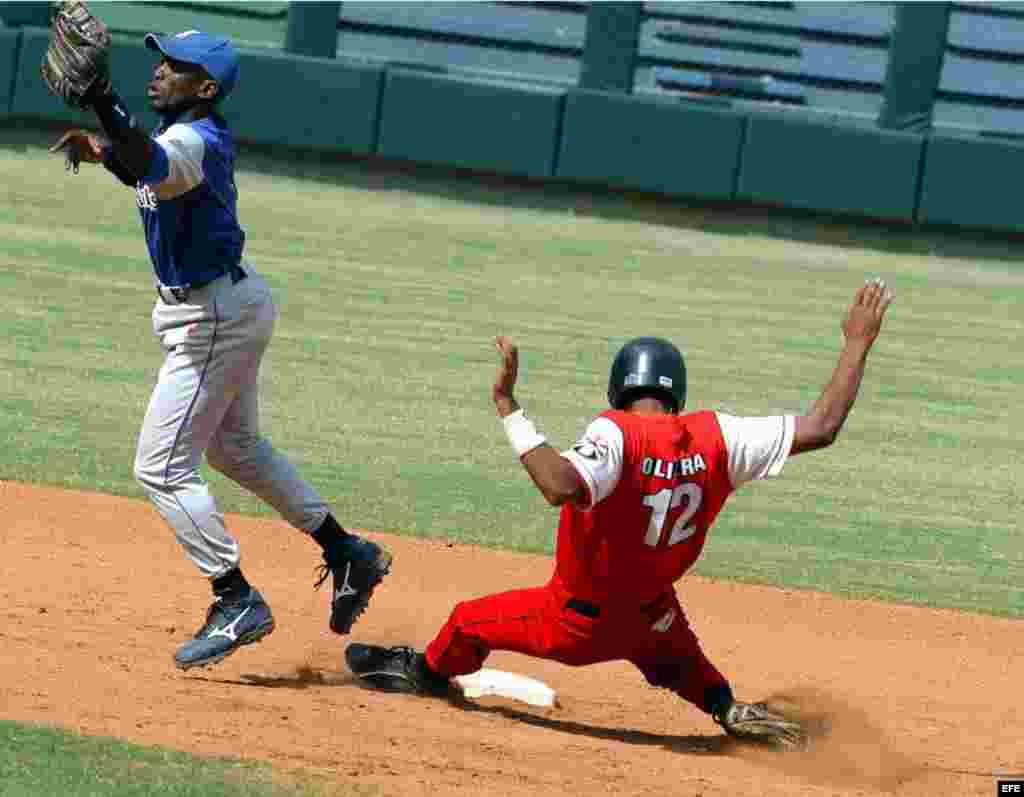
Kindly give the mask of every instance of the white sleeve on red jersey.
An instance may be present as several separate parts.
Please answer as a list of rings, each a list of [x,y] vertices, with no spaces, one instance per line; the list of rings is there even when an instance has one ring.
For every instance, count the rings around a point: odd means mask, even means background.
[[[624,448],[624,438],[622,430],[610,419],[601,416],[591,423],[573,448],[561,453],[576,469],[587,486],[589,494],[589,502],[580,508],[589,509],[604,499],[615,489],[622,475]]]
[[[729,476],[733,486],[737,488],[746,482],[779,475],[788,457],[795,432],[795,416],[739,417],[721,413],[716,414],[727,452]]]

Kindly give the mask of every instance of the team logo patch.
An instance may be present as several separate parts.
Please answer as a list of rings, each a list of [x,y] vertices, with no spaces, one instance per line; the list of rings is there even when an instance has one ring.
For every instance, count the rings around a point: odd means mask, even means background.
[[[602,438],[582,438],[573,446],[573,451],[583,458],[596,461],[606,458],[608,455],[609,446],[607,441]]]
[[[136,199],[138,207],[145,210],[156,210],[158,207],[158,201],[156,196],[149,185],[140,183],[136,188]]]

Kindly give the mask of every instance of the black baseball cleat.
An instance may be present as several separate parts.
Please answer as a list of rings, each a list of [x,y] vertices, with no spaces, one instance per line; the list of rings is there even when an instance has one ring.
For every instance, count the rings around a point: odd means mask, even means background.
[[[320,567],[315,587],[319,588],[326,580],[329,575],[333,575],[333,587],[329,626],[337,634],[348,634],[356,621],[366,608],[375,588],[390,571],[392,560],[391,554],[379,546],[354,534],[350,534],[323,555],[325,564]]]
[[[381,691],[406,693],[443,698],[449,694],[450,679],[429,669],[424,655],[407,646],[387,647],[353,643],[346,647],[345,658],[348,666],[364,685]]]
[[[208,609],[205,623],[192,639],[180,646],[175,653],[175,662],[178,669],[186,670],[195,667],[206,667],[220,662],[243,646],[260,641],[274,630],[275,624],[270,608],[257,590],[249,588],[243,596],[235,598],[217,597]]]

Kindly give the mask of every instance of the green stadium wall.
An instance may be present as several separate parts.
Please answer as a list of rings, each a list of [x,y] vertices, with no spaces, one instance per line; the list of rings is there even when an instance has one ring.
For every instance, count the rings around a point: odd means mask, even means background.
[[[913,221],[915,212],[924,136],[867,127],[845,126],[839,123],[763,114],[750,116],[739,176],[736,199],[839,214],[851,214],[888,220]]]
[[[442,75],[389,69],[384,86],[377,153],[381,156],[533,178],[547,178],[553,175],[557,138],[563,110],[564,91],[541,87],[529,87],[455,78]]]
[[[618,186],[645,191],[707,199],[728,200],[734,197],[745,122],[744,115],[732,111],[708,108],[673,100],[580,90],[569,92],[566,103],[557,176],[570,180]]]
[[[377,123],[384,70],[377,67],[347,65],[339,61],[287,55],[282,53],[246,51],[242,54],[238,87],[224,103],[224,113],[239,139],[263,144],[322,151],[339,151],[360,155],[372,154],[376,150]]]
[[[14,94],[11,112],[16,116],[77,125],[93,125],[93,114],[67,108],[62,101],[49,93],[40,75],[40,67],[50,40],[50,29],[26,27],[21,29],[22,39],[14,85]],[[156,61],[155,55],[142,45],[116,40],[111,51],[111,62],[114,72],[114,85],[120,95],[135,112],[140,122],[148,126],[154,126],[158,118],[149,111],[145,90]]]
[[[376,124],[383,72],[380,68],[344,65],[340,62],[286,55],[278,52],[243,51],[238,88],[224,104],[224,112],[239,138],[263,144],[317,150],[340,150],[356,154],[370,154],[375,150]],[[12,112],[17,116],[78,124],[93,122],[92,115],[68,109],[47,91],[38,73],[51,34],[48,29],[25,28],[17,71]],[[145,89],[158,57],[142,43],[117,39],[110,55],[117,91],[145,125],[152,127],[158,118],[148,110]]]
[[[372,155],[511,176],[652,192],[669,197],[764,204],[883,220],[1020,233],[1024,228],[1011,196],[1011,184],[1024,155],[1024,145],[979,137],[908,133],[809,118],[804,112],[742,111],[680,99],[537,86],[295,56],[278,51],[243,50],[240,84],[223,109],[241,141],[315,152]],[[0,29],[0,115],[57,123],[94,126],[92,115],[67,109],[46,91],[38,72],[50,35],[47,28]],[[116,87],[145,125],[156,123],[143,94],[156,57],[139,42],[117,39],[112,54]]]
[[[926,150],[924,173],[918,216],[919,221],[926,224],[954,225],[1024,233],[1024,216],[1018,203],[1019,179],[1024,161],[1024,145],[995,140],[935,135],[929,139]]]
[[[20,35],[17,31],[0,28],[0,118],[10,114],[13,95],[13,86],[16,75],[18,50],[20,41]]]

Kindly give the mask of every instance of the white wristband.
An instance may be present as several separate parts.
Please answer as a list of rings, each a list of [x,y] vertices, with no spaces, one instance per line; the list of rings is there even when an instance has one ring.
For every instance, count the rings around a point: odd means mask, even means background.
[[[523,410],[519,409],[503,418],[503,424],[510,443],[520,458],[540,446],[546,443],[546,437],[538,431],[533,421],[527,418]]]

